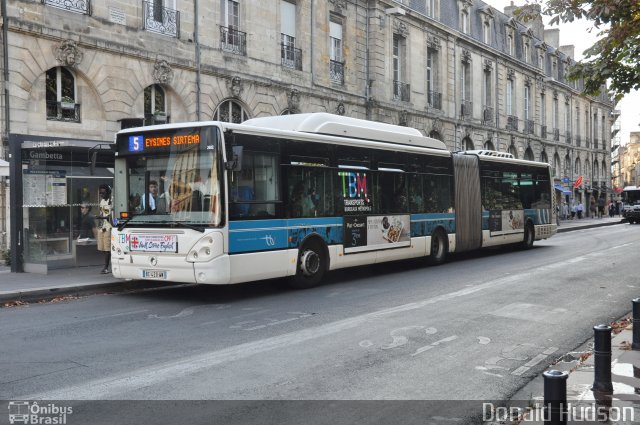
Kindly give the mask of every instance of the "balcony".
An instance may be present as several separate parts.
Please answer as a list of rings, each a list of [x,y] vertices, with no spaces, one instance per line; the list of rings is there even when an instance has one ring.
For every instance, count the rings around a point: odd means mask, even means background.
[[[620,131],[621,127],[621,125],[619,121],[616,121],[611,128],[611,136],[613,137]]]
[[[482,124],[488,126],[493,126],[495,125],[494,112],[493,108],[489,106],[485,106],[483,109],[483,115]]]
[[[506,129],[509,130],[514,131],[518,131],[519,122],[519,118],[516,116],[508,115],[507,118],[507,124]]]
[[[541,128],[541,137],[546,139],[547,137],[547,127],[546,125],[542,125]]]
[[[393,83],[393,99],[402,101],[409,102],[410,98],[410,86],[409,84],[394,80]]]
[[[594,137],[593,149],[598,150],[599,148],[599,139],[595,138]]]
[[[430,108],[441,110],[442,108],[442,94],[438,92],[432,91],[428,91],[428,94],[427,103]]]
[[[143,4],[143,17],[144,29],[147,31],[169,36],[179,38],[179,20],[180,14],[178,11],[164,7],[159,3],[155,3],[144,1]]]
[[[468,100],[462,100],[461,104],[461,108],[460,115],[461,113],[461,118],[464,119],[472,116],[473,106],[472,102]]]
[[[91,15],[91,0],[41,0],[42,4],[66,10],[73,12],[87,15]]]
[[[170,122],[170,117],[165,114],[167,113],[156,113],[154,114],[145,114],[144,123],[145,126],[151,125],[162,124],[166,124]]]
[[[589,138],[585,138],[585,146],[586,148],[590,148],[591,146],[591,140]]]
[[[47,120],[55,121],[59,121],[80,123],[80,104],[75,103],[71,102],[54,102],[46,101],[46,108]]]
[[[287,45],[282,43],[281,46],[281,62],[282,66],[293,69],[298,70],[302,70],[302,50],[291,45]]]
[[[246,56],[246,33],[235,29],[230,27],[222,27],[221,25],[220,30],[221,44],[221,48],[223,51],[244,56]]]
[[[565,136],[565,141],[567,144],[571,144],[572,142],[572,133],[568,131],[566,131]]]
[[[560,130],[558,128],[554,128],[553,131],[553,140],[557,142],[559,142],[560,138]]]
[[[330,80],[334,83],[342,85],[344,84],[344,69],[345,65],[343,61],[330,60],[330,64],[329,70]]]
[[[533,120],[528,120],[528,119],[523,121],[524,127],[523,131],[526,134],[534,135],[535,129],[535,124]]]
[[[576,135],[575,137],[576,147],[581,147],[581,137],[580,135]]]

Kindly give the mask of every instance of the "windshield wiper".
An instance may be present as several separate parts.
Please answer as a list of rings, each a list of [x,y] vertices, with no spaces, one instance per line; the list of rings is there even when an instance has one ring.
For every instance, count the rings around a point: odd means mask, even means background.
[[[117,231],[122,231],[133,218],[134,217],[133,215],[121,223],[119,223],[117,229],[119,230]]]
[[[204,233],[204,229],[205,230],[204,226],[198,226],[179,221],[170,221],[164,220],[157,223],[164,224],[169,224],[173,226],[171,227],[183,227],[198,231],[202,233]]]

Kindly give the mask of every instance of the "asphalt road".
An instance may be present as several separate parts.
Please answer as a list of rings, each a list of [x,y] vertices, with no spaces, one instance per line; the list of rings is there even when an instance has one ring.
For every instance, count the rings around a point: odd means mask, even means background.
[[[631,311],[631,299],[640,296],[637,262],[640,258],[640,227],[624,224],[559,234],[526,252],[507,248],[457,256],[443,266],[427,267],[421,261],[398,262],[333,272],[324,286],[304,291],[283,290],[279,281],[260,282],[230,287],[201,287],[148,291],[133,294],[99,295],[58,303],[0,309],[0,399],[117,400],[437,400],[459,419],[485,401],[507,399],[550,364],[591,337],[593,325],[612,321]],[[253,401],[215,406],[230,418],[263,417],[278,406],[300,423],[322,422],[333,414],[352,423],[373,406],[365,402],[308,405]],[[376,417],[387,420],[410,410],[403,402],[375,404]],[[434,417],[432,406],[422,406]]]

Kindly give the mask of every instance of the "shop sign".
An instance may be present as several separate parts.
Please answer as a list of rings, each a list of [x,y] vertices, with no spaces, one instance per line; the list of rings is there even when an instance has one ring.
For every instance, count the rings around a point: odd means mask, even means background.
[[[582,185],[584,178],[583,180],[583,176],[579,176],[572,187],[577,188],[581,185]]]

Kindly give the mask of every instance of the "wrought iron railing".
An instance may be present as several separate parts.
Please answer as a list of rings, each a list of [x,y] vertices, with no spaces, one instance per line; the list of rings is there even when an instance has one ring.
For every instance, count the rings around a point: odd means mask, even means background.
[[[145,114],[144,123],[145,127],[146,125],[165,124],[170,122],[170,117],[163,113],[161,114]]]
[[[230,27],[222,27],[221,25],[220,29],[221,45],[221,49],[224,51],[246,56],[246,33],[235,29]]]
[[[547,127],[546,125],[542,125],[541,128],[541,138],[547,138]]]
[[[46,114],[47,120],[56,121],[74,122],[79,123],[80,122],[80,104],[69,102],[64,102],[46,101]]]
[[[575,137],[576,147],[581,147],[581,137],[580,135],[576,135]]]
[[[393,96],[394,100],[399,100],[408,102],[410,98],[410,85],[406,83],[400,81],[394,80],[393,83]]]
[[[586,137],[588,138],[585,138],[585,146],[586,148],[590,148],[591,146],[591,142],[590,138]]]
[[[428,91],[428,93],[427,102],[429,107],[432,108],[440,110],[442,109],[442,93],[437,92],[433,91]]]
[[[342,61],[330,60],[329,67],[329,72],[330,80],[335,83],[340,84],[344,84],[344,62]]]
[[[462,118],[468,117],[472,117],[473,106],[472,102],[468,100],[462,100],[461,105],[461,109],[460,113]]]
[[[599,148],[598,149],[599,143],[599,139],[595,138],[594,137],[593,149],[598,150]]]
[[[286,67],[298,70],[302,70],[302,50],[291,45],[287,45],[281,42],[281,64]]]
[[[527,119],[523,121],[524,129],[523,129],[525,134],[535,135],[535,124],[533,120],[532,120]]]
[[[483,110],[483,119],[482,121],[483,125],[492,126],[495,124],[494,117],[494,111],[492,107],[486,106],[485,106]]]
[[[179,37],[180,25],[180,14],[178,11],[164,7],[160,3],[143,1],[143,17],[144,29],[148,31],[174,37]]]
[[[58,8],[67,10],[73,12],[82,14],[91,15],[91,0],[41,0],[42,4]]]
[[[565,138],[566,143],[568,144],[572,144],[572,133],[570,131],[566,131]]]
[[[560,130],[556,128],[554,128],[553,131],[553,140],[555,141],[559,141],[560,139]]]
[[[519,123],[519,119],[517,116],[509,115],[507,117],[507,129],[510,130],[514,131],[518,131]]]

